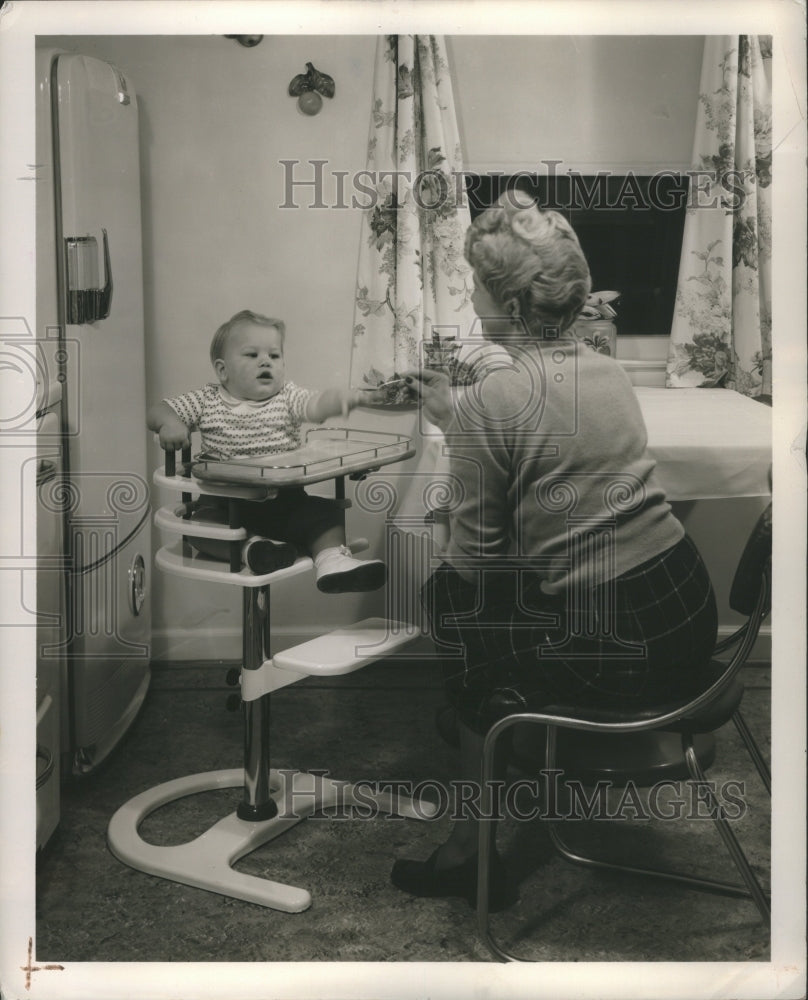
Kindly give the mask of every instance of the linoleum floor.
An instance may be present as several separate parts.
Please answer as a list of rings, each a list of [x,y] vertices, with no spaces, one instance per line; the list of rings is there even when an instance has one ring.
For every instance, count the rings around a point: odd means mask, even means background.
[[[186,774],[241,766],[243,733],[241,711],[227,711],[226,664],[155,664],[150,693],[130,732],[97,772],[65,783],[60,828],[37,860],[37,960],[79,962],[493,962],[478,936],[474,911],[461,899],[416,899],[400,892],[390,884],[389,872],[396,857],[426,858],[449,830],[447,814],[435,820],[312,817],[237,863],[238,869],[310,889],[314,901],[305,913],[287,914],[171,882],[126,867],[111,854],[106,843],[106,827],[115,809],[144,789]],[[498,939],[521,954],[540,961],[768,961],[769,937],[752,902],[572,866],[553,852],[542,819],[506,820],[499,843],[521,898],[513,908],[492,918]],[[456,752],[438,737],[433,716],[442,699],[437,665],[427,660],[390,660],[343,677],[304,680],[272,694],[272,767],[326,770],[336,778],[445,783],[452,778]],[[733,881],[733,867],[709,819],[652,821],[619,820],[569,824],[596,849],[611,845],[634,863],[659,859]],[[766,886],[769,878],[770,805],[731,723],[717,734],[717,759],[708,776],[713,782],[742,781],[742,815],[735,826],[752,864]],[[142,836],[153,843],[181,843],[194,837],[238,804],[239,791],[218,791],[164,807],[143,823]],[[770,672],[766,666],[748,666],[743,711],[766,756],[769,752]]]

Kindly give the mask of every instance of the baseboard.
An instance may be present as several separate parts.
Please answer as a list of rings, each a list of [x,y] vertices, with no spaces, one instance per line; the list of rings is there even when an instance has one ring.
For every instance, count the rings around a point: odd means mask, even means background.
[[[152,635],[152,659],[160,661],[240,661],[242,654],[242,630],[237,627],[222,628],[188,629],[177,628],[154,631]],[[288,627],[278,626],[272,628],[273,646],[276,651],[313,639],[323,630],[305,626]]]
[[[152,660],[168,664],[194,661],[203,666],[208,665],[219,668],[221,661],[239,663],[242,655],[242,634],[239,628],[221,628],[208,630],[170,629],[153,632],[152,640]],[[272,650],[276,653],[311,640],[338,625],[324,627],[280,626],[272,628]],[[400,656],[433,657],[435,652],[430,636],[420,636],[408,645]]]
[[[749,655],[747,662],[751,664],[771,664],[771,627],[769,623],[761,627],[756,641]],[[737,626],[727,626],[721,625],[718,630],[718,640],[722,641],[730,636],[737,630]],[[735,652],[732,648],[720,658],[727,659]]]
[[[152,636],[152,660],[173,662],[182,661],[214,662],[219,661],[241,661],[242,634],[239,628],[221,628],[217,629],[171,629],[155,631]],[[297,626],[278,626],[273,629],[273,650],[277,652],[315,638],[323,632],[322,628]],[[762,627],[749,659],[754,662],[771,662],[771,626],[767,624]],[[435,655],[429,636],[422,636],[406,648],[406,655],[422,657]],[[718,631],[718,639],[722,640],[733,634],[736,628],[729,625],[721,625]]]
[[[648,387],[665,387],[666,381],[666,370],[667,366],[665,360],[625,359],[618,357],[617,359],[630,378],[633,385]]]

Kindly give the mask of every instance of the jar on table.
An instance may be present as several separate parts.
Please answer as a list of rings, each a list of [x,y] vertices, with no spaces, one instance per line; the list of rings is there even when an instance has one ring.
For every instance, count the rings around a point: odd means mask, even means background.
[[[617,330],[613,321],[604,319],[590,320],[580,319],[572,326],[572,332],[574,336],[596,352],[615,357],[616,353],[616,344]]]
[[[596,291],[589,294],[581,314],[571,329],[573,335],[593,350],[612,357],[616,356],[616,342],[617,330],[613,320],[616,315],[615,309],[612,303],[616,303],[620,296],[620,291]]]

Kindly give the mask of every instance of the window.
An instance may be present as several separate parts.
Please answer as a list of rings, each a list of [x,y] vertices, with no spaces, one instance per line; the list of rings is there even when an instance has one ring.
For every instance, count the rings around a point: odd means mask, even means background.
[[[688,177],[670,172],[662,172],[655,175],[538,175],[470,174],[465,179],[472,219],[494,202],[502,192],[518,187],[533,195],[541,207],[557,210],[567,218],[577,233],[590,267],[593,290],[615,290],[621,293],[617,306],[617,328],[619,334],[668,336],[671,330],[688,193]]]

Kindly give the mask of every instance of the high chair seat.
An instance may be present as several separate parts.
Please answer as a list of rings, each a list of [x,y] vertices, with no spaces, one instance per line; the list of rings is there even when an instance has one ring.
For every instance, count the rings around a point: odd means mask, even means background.
[[[246,566],[237,572],[232,571],[228,563],[195,552],[181,542],[160,548],[155,557],[156,565],[165,572],[187,578],[193,578],[212,583],[218,583],[245,588],[259,588],[312,570],[313,562],[310,557],[299,557],[293,565],[269,574],[253,574]]]
[[[229,541],[246,539],[248,534],[245,528],[230,528],[225,525],[215,522],[196,519],[192,520],[186,519],[182,514],[182,505],[178,508],[161,507],[155,514],[154,519],[155,526],[164,531],[188,536]]]
[[[291,566],[266,574],[254,574],[246,566],[234,572],[226,561],[215,559],[196,552],[180,541],[157,550],[155,561],[158,567],[171,574],[183,577],[253,589],[269,585],[314,569],[313,560],[307,556],[299,556]],[[353,554],[366,550],[369,544],[366,538],[353,539],[347,544]]]
[[[238,499],[258,501],[275,498],[278,494],[278,488],[270,485],[241,485],[233,483],[203,482],[193,476],[175,475],[167,475],[163,469],[157,469],[153,475],[153,481],[156,485],[174,492],[198,496],[203,493],[207,495],[221,497],[229,499]]]

